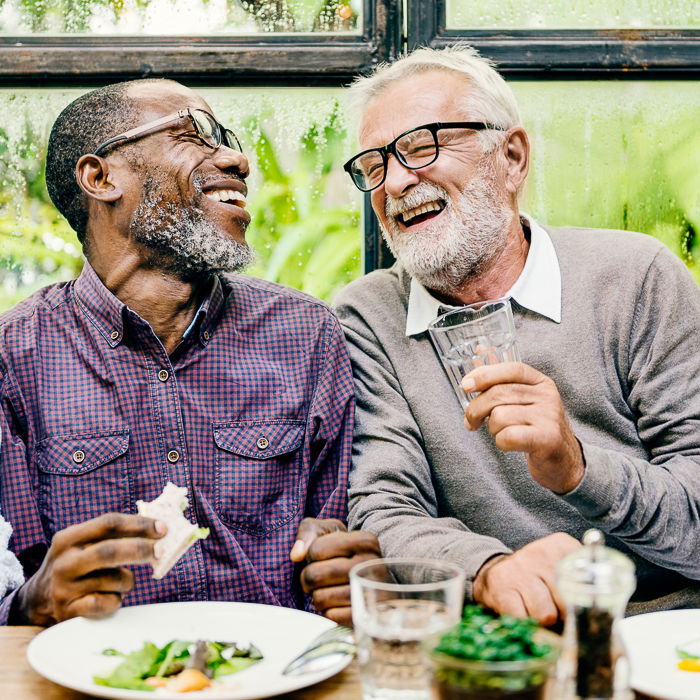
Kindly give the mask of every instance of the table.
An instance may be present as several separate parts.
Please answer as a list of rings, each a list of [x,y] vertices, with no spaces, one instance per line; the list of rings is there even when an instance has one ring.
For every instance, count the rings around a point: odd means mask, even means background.
[[[42,629],[38,627],[0,627],[0,697],[9,700],[89,700],[91,696],[62,688],[41,677],[31,669],[26,659],[26,648],[31,639]],[[360,700],[361,697],[357,665],[354,661],[347,669],[333,677],[317,685],[282,696],[288,700]],[[652,700],[637,693],[636,700]]]
[[[66,689],[54,684],[35,673],[26,660],[26,648],[30,641],[43,628],[24,626],[22,627],[0,627],[0,697],[4,700],[89,700],[92,696]],[[361,696],[357,666],[354,662],[347,669],[326,681],[311,687],[282,696],[288,700],[360,700]],[[187,694],[183,694],[183,700],[187,698]]]

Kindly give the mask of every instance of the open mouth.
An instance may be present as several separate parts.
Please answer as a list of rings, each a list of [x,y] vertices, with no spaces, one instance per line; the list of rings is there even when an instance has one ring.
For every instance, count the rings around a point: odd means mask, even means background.
[[[444,210],[446,203],[444,200],[435,200],[437,201],[428,202],[402,212],[398,215],[398,219],[404,226],[409,227],[431,219],[437,216]]]
[[[241,208],[245,208],[247,201],[245,196],[239,191],[231,189],[213,189],[215,190],[204,191],[204,195],[213,201],[237,206]]]

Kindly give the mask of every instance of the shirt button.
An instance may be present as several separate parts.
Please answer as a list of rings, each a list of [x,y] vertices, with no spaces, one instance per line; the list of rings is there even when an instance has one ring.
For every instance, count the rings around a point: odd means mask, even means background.
[[[158,373],[158,377],[161,382],[165,382],[168,380],[169,376],[169,372],[165,369],[161,369]]]
[[[113,340],[115,340],[119,338],[119,332],[115,330],[110,333],[110,338]]]
[[[84,460],[85,456],[84,452],[80,450],[76,450],[73,454],[72,457],[73,461],[77,464],[81,464]]]
[[[264,450],[265,449],[269,446],[269,442],[267,438],[263,436],[257,440],[257,446],[260,450]]]
[[[174,450],[172,450],[167,453],[167,458],[170,463],[174,463],[177,462],[180,456],[178,451]]]
[[[207,341],[210,339],[210,332],[205,330],[202,335],[204,340]]]

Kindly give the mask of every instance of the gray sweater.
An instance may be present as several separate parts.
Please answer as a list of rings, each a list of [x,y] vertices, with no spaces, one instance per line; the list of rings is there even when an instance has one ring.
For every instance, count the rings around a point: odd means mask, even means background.
[[[488,557],[515,549],[555,531],[565,531],[578,538],[592,525],[605,532],[608,544],[630,555],[636,564],[638,584],[629,613],[685,606],[700,606],[700,410],[700,290],[681,262],[654,238],[628,232],[546,227],[556,250],[562,276],[562,319],[560,324],[515,304],[517,340],[522,360],[554,379],[585,455],[586,473],[578,488],[563,497],[549,491],[530,478],[524,454],[500,452],[485,427],[473,433],[464,429],[462,409],[427,335],[404,336],[410,277],[399,265],[370,274],[345,288],[335,303],[348,340],[356,380],[357,404],[353,470],[350,483],[350,526],[375,532],[386,556],[409,555],[444,558],[462,565],[470,581]]]

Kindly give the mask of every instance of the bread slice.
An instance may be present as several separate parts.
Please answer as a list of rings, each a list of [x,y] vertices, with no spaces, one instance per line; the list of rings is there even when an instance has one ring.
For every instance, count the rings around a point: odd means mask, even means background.
[[[154,579],[161,579],[166,575],[178,560],[197,540],[206,538],[209,534],[209,529],[199,527],[195,524],[191,523],[184,517],[183,513],[188,507],[187,488],[177,486],[171,482],[167,482],[162,492],[155,500],[148,502],[137,500],[136,504],[139,515],[164,521],[168,528],[166,535],[160,540],[158,545],[159,555],[152,564]]]

